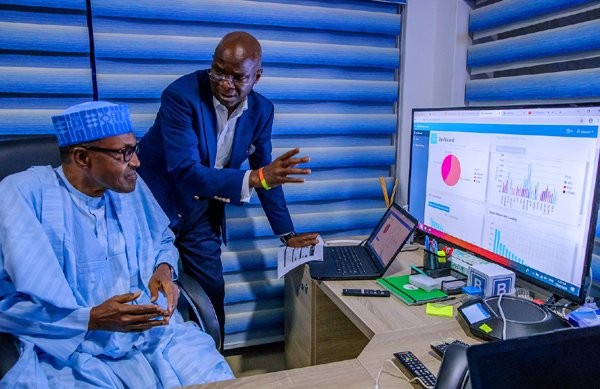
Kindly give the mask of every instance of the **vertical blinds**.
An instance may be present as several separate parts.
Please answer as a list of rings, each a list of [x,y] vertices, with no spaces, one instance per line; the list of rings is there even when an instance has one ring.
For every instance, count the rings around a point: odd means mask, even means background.
[[[377,222],[385,208],[378,177],[384,176],[387,193],[392,191],[395,163],[395,139],[397,116],[400,19],[401,1],[346,0],[335,2],[306,0],[253,1],[233,0],[215,1],[176,0],[168,1],[147,0],[142,2],[107,0],[90,2],[92,9],[87,9],[85,0],[0,0],[0,135],[53,134],[50,117],[71,105],[92,99],[96,88],[100,99],[129,104],[137,136],[142,136],[154,120],[162,90],[181,75],[210,66],[213,50],[222,35],[234,30],[247,30],[262,42],[264,75],[255,88],[274,102],[276,109],[273,132],[274,157],[292,147],[300,147],[303,155],[310,155],[313,173],[304,185],[286,185],[285,192],[297,231],[319,231],[324,237],[343,236],[365,236]],[[276,279],[276,252],[278,244],[257,201],[253,199],[249,206],[228,208],[229,243],[222,256],[226,279],[226,348],[283,340],[283,280]],[[92,14],[90,26],[85,15]],[[90,50],[90,37],[95,50]]]
[[[467,65],[471,76],[466,86],[465,102],[470,105],[600,102],[600,0],[502,0],[496,2],[478,1],[470,16],[469,29],[473,38],[473,44],[468,49]],[[600,283],[600,228],[596,226],[596,241],[592,269],[595,283]]]
[[[70,105],[92,99],[92,84],[89,55],[89,43],[86,16],[86,0],[26,1],[11,1],[1,0],[0,8],[0,135],[41,134],[53,133],[50,116],[61,112]]]
[[[600,99],[600,0],[504,0],[488,5],[484,4],[471,12],[469,28],[473,36],[473,44],[468,50],[467,64],[472,78],[466,84],[466,102],[470,105],[507,103],[564,102],[593,101]]]
[[[399,4],[360,0],[338,1],[242,1],[148,0],[141,2],[113,0],[92,2],[94,40],[99,98],[128,104],[139,137],[149,128],[159,107],[160,94],[167,85],[183,74],[209,67],[215,46],[223,35],[230,31],[245,30],[256,36],[263,46],[263,76],[255,89],[273,101],[276,109],[273,130],[273,158],[290,148],[301,147],[301,155],[310,155],[312,174],[303,185],[286,185],[284,190],[297,231],[319,231],[325,238],[340,235],[364,235],[375,225],[385,208],[378,177],[385,176],[388,193],[392,190],[395,159],[395,139],[397,117],[400,17]],[[283,340],[283,279],[276,279],[276,253],[279,242],[272,232],[256,198],[246,207],[228,207],[228,244],[222,254],[226,283],[226,312],[225,349]]]

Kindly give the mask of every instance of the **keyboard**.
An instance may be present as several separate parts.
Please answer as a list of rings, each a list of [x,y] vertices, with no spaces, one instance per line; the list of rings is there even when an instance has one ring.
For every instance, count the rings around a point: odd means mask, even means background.
[[[337,247],[333,246],[330,251],[330,256],[333,260],[337,269],[338,274],[348,275],[361,274],[367,274],[356,252],[353,248],[343,246]]]
[[[469,346],[470,345],[460,340],[455,340],[451,342],[438,343],[436,344],[432,343],[430,346],[431,348],[438,356],[443,357],[444,354],[447,348],[450,344],[461,344],[465,346]]]

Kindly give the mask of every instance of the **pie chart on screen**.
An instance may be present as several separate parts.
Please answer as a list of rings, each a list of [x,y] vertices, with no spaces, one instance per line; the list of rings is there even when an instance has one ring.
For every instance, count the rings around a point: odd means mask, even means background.
[[[457,184],[460,178],[461,170],[460,162],[456,156],[449,154],[443,159],[441,169],[441,174],[444,181],[448,186],[453,186]]]

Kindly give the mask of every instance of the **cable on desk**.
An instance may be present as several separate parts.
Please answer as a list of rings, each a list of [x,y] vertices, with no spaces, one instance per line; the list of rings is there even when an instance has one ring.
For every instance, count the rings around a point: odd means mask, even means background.
[[[577,309],[578,305],[567,300],[564,304],[560,304],[556,303],[551,304],[545,303],[544,306],[559,316],[563,317],[561,318],[567,319],[567,314]],[[566,310],[570,310],[567,313]]]
[[[395,365],[391,359],[386,359],[388,360],[385,360],[378,372],[376,379],[375,385],[375,389],[379,389],[379,380],[382,372],[390,375],[396,378],[399,378],[411,383],[419,382],[417,377],[415,377],[411,379],[409,379],[403,375],[396,375],[391,372],[384,369],[387,362],[388,364],[388,362],[395,368],[402,373],[400,369]]]
[[[590,266],[589,269],[589,282],[587,292],[584,301],[584,303],[590,303],[594,302],[594,299],[591,295],[593,280],[593,273],[592,266]]]
[[[502,340],[505,340],[506,338],[506,331],[507,323],[505,315],[501,305],[503,295],[505,294],[501,293],[499,296],[498,303],[497,303],[499,311],[500,311],[501,317],[503,321],[503,329]]]

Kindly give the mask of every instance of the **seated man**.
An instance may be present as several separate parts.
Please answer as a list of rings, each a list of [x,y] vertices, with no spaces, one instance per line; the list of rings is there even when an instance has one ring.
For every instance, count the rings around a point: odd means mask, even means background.
[[[165,388],[234,378],[229,366],[215,347],[214,341],[193,323],[184,321],[175,308],[179,291],[173,280],[177,275],[178,256],[168,219],[136,172],[140,164],[136,154],[137,146],[127,107],[104,102],[78,104],[53,119],[61,154],[62,166],[54,169],[49,166],[32,168],[10,176],[0,182],[0,331],[12,333],[19,338],[20,359],[0,382],[0,386],[47,387]]]

